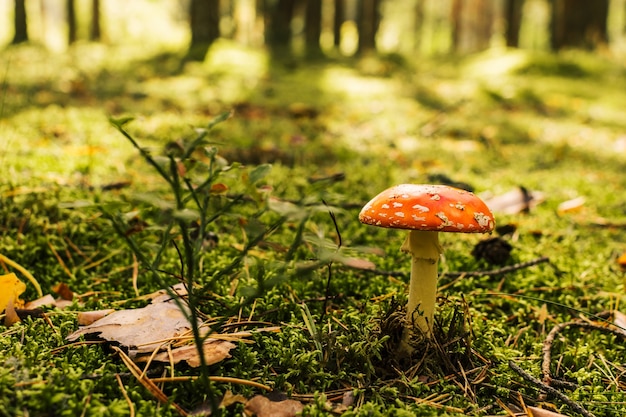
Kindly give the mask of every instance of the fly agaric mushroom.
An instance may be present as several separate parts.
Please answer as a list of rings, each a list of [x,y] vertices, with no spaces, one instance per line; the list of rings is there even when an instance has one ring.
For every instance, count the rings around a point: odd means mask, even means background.
[[[409,328],[405,329],[401,348],[411,351],[409,343],[413,328],[417,326],[427,338],[432,337],[432,329],[437,287],[437,271],[438,261],[442,250],[438,240],[438,232],[484,233],[492,231],[495,224],[493,215],[484,202],[471,192],[443,185],[427,185],[401,184],[383,191],[364,206],[359,215],[359,220],[365,224],[386,228],[409,229],[410,231],[401,248],[402,252],[410,252],[412,259],[407,310],[407,321]]]

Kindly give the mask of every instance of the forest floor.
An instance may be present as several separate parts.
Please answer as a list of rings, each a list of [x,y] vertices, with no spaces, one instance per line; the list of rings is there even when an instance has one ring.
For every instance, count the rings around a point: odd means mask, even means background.
[[[219,42],[203,63],[180,64],[180,54],[133,47],[78,44],[65,54],[52,54],[33,45],[8,48],[0,54],[0,253],[5,273],[14,272],[27,286],[20,299],[27,302],[40,298],[37,289],[10,260],[32,273],[45,293],[71,302],[31,309],[14,299],[20,321],[0,330],[0,416],[242,415],[295,415],[403,416],[420,415],[530,415],[533,406],[568,416],[626,416],[626,354],[624,310],[626,231],[626,69],[609,58],[574,52],[553,55],[520,51],[492,51],[464,58],[406,60],[397,56],[330,59],[326,61],[270,60],[264,52]],[[400,183],[451,183],[467,187],[493,204],[498,228],[491,236],[444,233],[434,338],[419,341],[412,358],[397,354],[411,260],[399,250],[406,233],[359,224],[359,209],[380,191]],[[217,340],[233,342],[222,356],[206,353],[211,365],[197,367],[174,360],[173,349],[181,340],[165,341],[166,358],[135,366],[115,327],[104,344],[93,333],[67,340],[78,328],[79,312],[107,309],[129,312],[150,305],[147,295],[182,281],[188,285],[191,310]],[[513,248],[508,256],[475,258],[477,243],[496,237]],[[492,203],[505,194],[511,197],[505,204]]]

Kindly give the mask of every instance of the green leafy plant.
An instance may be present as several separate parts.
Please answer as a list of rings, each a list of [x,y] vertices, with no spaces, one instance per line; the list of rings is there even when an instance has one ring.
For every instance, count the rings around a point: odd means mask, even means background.
[[[142,267],[149,272],[152,280],[170,293],[190,323],[194,341],[199,348],[201,377],[211,393],[204,351],[201,347],[211,332],[201,330],[202,315],[199,308],[207,291],[214,289],[218,282],[236,272],[251,249],[285,221],[285,216],[275,216],[269,226],[258,220],[268,209],[256,187],[270,171],[270,165],[261,165],[247,171],[237,164],[229,164],[218,156],[217,148],[206,139],[210,129],[228,118],[229,113],[224,113],[210,122],[206,128],[196,129],[196,136],[187,142],[175,143],[167,147],[165,155],[154,155],[140,144],[125,128],[130,118],[112,119],[112,123],[137,150],[144,161],[150,165],[167,186],[164,192],[155,191],[134,196],[161,224],[155,228],[156,240],[152,246],[143,244],[135,233],[130,233],[129,220],[136,218],[134,213],[130,215],[119,210],[112,210],[105,205],[101,205],[102,212],[126,243]],[[251,214],[247,224],[253,223],[255,227],[248,228],[245,241],[240,251],[228,264],[216,271],[208,278],[202,275],[200,266],[211,227],[221,216],[232,213],[233,206],[246,199],[253,199],[259,209]],[[229,187],[218,181],[224,173],[241,168],[246,173],[241,176],[244,192],[233,195],[225,195]],[[236,308],[242,307],[264,291],[267,285],[265,269],[261,266],[255,278],[258,286]],[[181,300],[171,288],[173,278],[185,284],[189,295]],[[169,252],[173,249],[178,259],[180,269],[176,272],[168,268]]]

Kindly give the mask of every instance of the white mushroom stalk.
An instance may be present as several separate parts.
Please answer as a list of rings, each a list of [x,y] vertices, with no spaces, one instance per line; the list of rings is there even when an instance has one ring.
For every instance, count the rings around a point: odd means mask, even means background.
[[[436,300],[438,277],[438,263],[442,250],[439,244],[438,232],[410,230],[400,250],[411,255],[411,272],[409,286],[407,309],[407,322],[411,328],[416,327],[425,335],[429,337],[432,333],[434,315]],[[404,338],[410,337],[410,332],[405,332]]]

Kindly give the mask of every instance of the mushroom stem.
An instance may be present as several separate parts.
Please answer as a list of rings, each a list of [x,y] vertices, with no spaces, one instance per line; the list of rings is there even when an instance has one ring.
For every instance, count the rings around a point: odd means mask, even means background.
[[[408,326],[403,335],[402,344],[407,349],[414,328],[417,327],[427,337],[431,337],[437,289],[438,263],[442,250],[438,238],[438,231],[425,231],[411,230],[400,249],[404,252],[410,253],[412,258],[407,309],[407,320]]]

